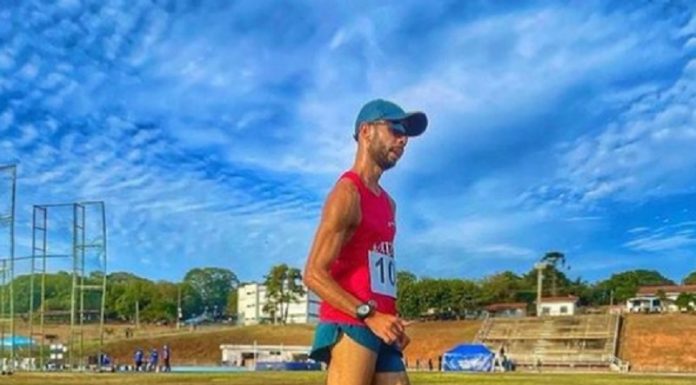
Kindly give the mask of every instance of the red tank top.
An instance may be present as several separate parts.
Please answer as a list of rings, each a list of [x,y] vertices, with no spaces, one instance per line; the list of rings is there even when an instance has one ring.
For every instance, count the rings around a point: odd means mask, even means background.
[[[384,190],[378,195],[367,188],[356,173],[349,171],[342,175],[341,179],[346,178],[352,181],[356,186],[360,196],[361,220],[350,239],[344,244],[330,269],[330,274],[339,285],[362,302],[372,300],[376,302],[378,311],[389,314],[396,314],[396,271],[394,263],[393,242],[396,228],[394,215],[388,194]],[[322,301],[319,314],[320,321],[360,325],[365,324],[356,318],[354,314],[347,314]]]

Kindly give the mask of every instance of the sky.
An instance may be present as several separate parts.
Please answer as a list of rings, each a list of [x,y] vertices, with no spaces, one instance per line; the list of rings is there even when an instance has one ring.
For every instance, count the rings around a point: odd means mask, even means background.
[[[108,233],[108,271],[127,271],[152,279],[178,281],[193,267],[213,266],[231,269],[243,281],[260,281],[274,263],[304,266],[325,198],[341,173],[352,166],[356,146],[351,136],[358,109],[369,100],[381,97],[429,115],[428,131],[411,141],[398,165],[384,174],[381,182],[398,204],[395,251],[398,268],[426,277],[478,279],[505,270],[524,273],[549,250],[565,252],[571,277],[595,282],[627,269],[654,269],[677,282],[696,269],[696,9],[689,1],[436,1],[291,1],[0,1],[0,164],[17,164],[16,255],[32,255],[32,205],[104,200]],[[50,210],[51,253],[69,253],[71,211]],[[9,177],[0,177],[0,209],[9,210]],[[1,229],[3,256],[8,254],[8,226]],[[48,269],[59,269],[68,262],[55,259]]]

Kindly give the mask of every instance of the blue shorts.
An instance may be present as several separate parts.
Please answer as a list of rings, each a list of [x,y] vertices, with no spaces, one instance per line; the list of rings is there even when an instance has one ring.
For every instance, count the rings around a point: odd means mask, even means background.
[[[377,353],[376,372],[405,372],[405,367],[402,359],[403,357],[402,352],[393,346],[385,343],[368,328],[364,326],[334,323],[326,323],[322,322],[316,326],[314,342],[309,357],[314,360],[324,362],[328,365],[331,358],[331,350],[338,340],[342,333],[346,335],[359,344]]]

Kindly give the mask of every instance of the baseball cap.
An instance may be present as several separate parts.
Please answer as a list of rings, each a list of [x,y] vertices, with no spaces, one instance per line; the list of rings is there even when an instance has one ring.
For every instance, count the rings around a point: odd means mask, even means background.
[[[361,124],[381,120],[385,120],[393,123],[392,128],[400,131],[407,136],[417,136],[423,133],[427,127],[428,122],[427,117],[424,112],[406,112],[399,106],[393,102],[381,99],[375,99],[365,104],[361,109],[356,120],[355,127],[354,136],[357,140],[358,131]]]

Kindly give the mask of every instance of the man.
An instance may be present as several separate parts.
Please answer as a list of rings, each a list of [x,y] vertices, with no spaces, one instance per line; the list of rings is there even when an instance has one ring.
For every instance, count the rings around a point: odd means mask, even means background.
[[[138,348],[135,353],[134,356],[134,360],[135,370],[138,371],[142,371],[143,369],[143,364],[144,354],[142,349]]]
[[[402,358],[402,351],[410,341],[405,332],[405,324],[396,313],[396,271],[394,262],[393,243],[395,232],[395,203],[378,183],[383,172],[393,167],[402,156],[409,137],[421,135],[427,127],[427,116],[421,112],[406,113],[396,104],[378,98],[364,105],[358,115],[354,129],[354,139],[358,142],[354,166],[339,179],[326,201],[320,223],[305,267],[304,280],[306,285],[322,299],[320,310],[320,322],[315,331],[315,339],[310,358],[328,363],[327,385],[400,385],[409,384]]]
[[[154,371],[154,372],[158,371],[158,365],[159,357],[158,352],[156,348],[153,348],[150,354],[150,357],[148,367],[148,371]]]
[[[163,367],[163,371],[168,372],[172,371],[171,370],[170,359],[171,354],[170,349],[168,345],[164,345],[162,351]]]

